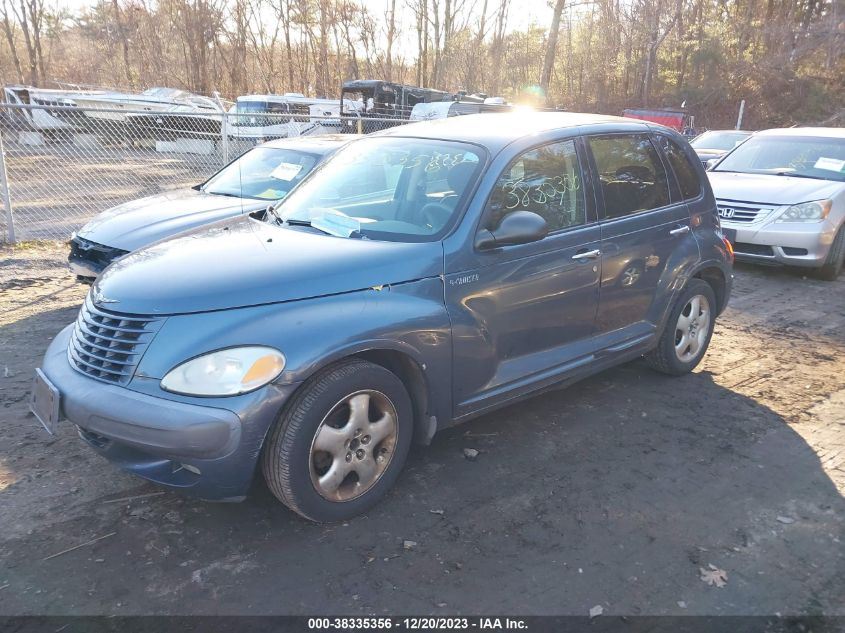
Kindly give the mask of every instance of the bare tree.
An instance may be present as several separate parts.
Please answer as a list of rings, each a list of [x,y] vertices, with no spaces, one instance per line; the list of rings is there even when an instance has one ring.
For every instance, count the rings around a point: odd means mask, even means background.
[[[548,37],[545,55],[540,80],[540,85],[543,90],[544,94],[548,94],[549,87],[555,59],[560,26],[561,15],[565,5],[565,0],[556,0],[553,11],[553,15]]]
[[[2,16],[4,33],[13,63],[16,75],[19,82],[24,82],[24,77],[15,39],[15,30],[10,19],[10,4],[9,0],[3,0],[2,5]]]

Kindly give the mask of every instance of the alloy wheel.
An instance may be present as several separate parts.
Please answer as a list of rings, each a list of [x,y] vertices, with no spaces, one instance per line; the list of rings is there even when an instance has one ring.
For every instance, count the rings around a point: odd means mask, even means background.
[[[696,295],[691,297],[679,315],[675,329],[674,347],[678,359],[686,364],[697,358],[703,349],[709,332],[711,314],[709,302],[704,295]]]
[[[314,436],[309,457],[309,466],[312,483],[319,494],[325,499],[336,502],[350,501],[366,493],[379,479],[388,467],[393,456],[398,434],[397,413],[393,402],[383,393],[373,390],[364,390],[348,395],[335,405],[323,419]]]

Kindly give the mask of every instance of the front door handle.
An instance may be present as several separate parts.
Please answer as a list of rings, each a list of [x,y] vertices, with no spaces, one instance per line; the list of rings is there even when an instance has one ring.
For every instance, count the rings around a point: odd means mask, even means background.
[[[668,233],[672,236],[684,235],[690,231],[690,227],[685,225],[686,226],[681,226],[672,230]]]
[[[579,252],[572,256],[572,259],[576,260],[587,259],[594,259],[598,258],[601,254],[601,250],[594,250]]]

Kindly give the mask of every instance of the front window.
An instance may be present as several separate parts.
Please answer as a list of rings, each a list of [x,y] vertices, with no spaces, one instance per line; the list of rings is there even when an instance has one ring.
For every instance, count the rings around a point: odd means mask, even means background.
[[[586,208],[580,168],[574,140],[567,140],[533,149],[521,155],[507,167],[500,177],[488,202],[486,228],[491,231],[496,229],[504,216],[515,211],[524,210],[536,213],[545,219],[550,233],[584,224],[586,220]]]
[[[705,132],[694,139],[690,143],[693,148],[725,151],[729,151],[741,143],[748,138],[749,134],[738,132],[722,132],[710,131]]]
[[[721,161],[713,171],[781,175],[845,182],[845,138],[836,138],[766,135],[768,136],[754,136]]]
[[[480,170],[482,150],[469,144],[410,138],[387,137],[363,139],[351,144],[339,152],[310,178],[294,191],[276,211],[277,220],[290,225],[304,224],[331,235],[395,241],[432,241],[441,237],[455,221]]]
[[[313,169],[319,160],[318,156],[294,150],[268,147],[259,147],[251,150],[224,168],[203,185],[202,191],[210,194],[270,200],[280,200]]]

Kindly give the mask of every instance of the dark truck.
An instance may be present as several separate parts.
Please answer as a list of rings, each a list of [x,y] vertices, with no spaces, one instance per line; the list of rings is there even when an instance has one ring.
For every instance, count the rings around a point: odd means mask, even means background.
[[[459,101],[470,103],[484,103],[484,95],[468,95],[462,92],[454,93],[378,80],[352,80],[344,83],[341,92],[341,117],[345,118],[342,130],[349,133],[368,133],[389,128],[409,119],[413,107],[420,103]],[[392,123],[389,119],[395,119],[397,123]]]

